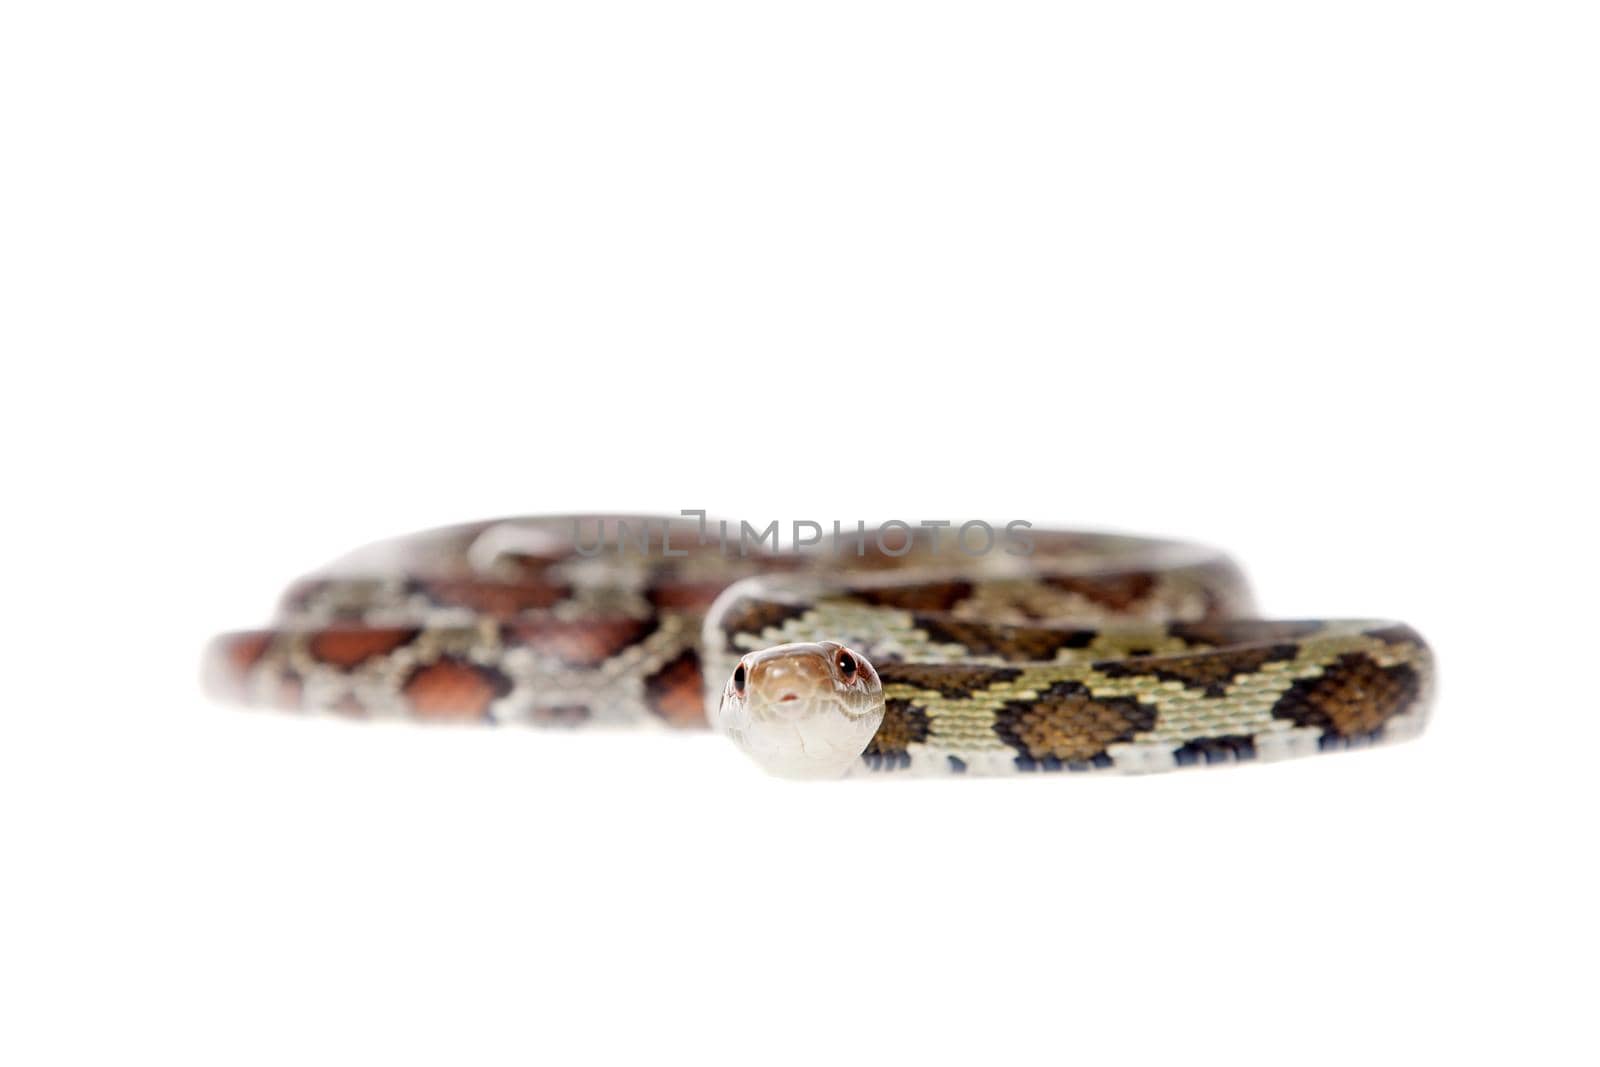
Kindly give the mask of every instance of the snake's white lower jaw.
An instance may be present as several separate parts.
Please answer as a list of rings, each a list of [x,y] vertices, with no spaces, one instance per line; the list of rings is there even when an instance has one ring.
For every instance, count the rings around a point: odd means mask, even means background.
[[[806,700],[752,707],[725,701],[718,714],[718,724],[724,733],[771,774],[796,779],[838,778],[860,760],[882,721],[885,708],[880,700],[858,712],[848,710],[839,702]]]

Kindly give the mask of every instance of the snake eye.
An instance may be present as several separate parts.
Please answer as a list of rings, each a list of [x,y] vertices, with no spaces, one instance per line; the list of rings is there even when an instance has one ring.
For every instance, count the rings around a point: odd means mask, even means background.
[[[854,657],[847,651],[842,651],[838,654],[836,665],[843,676],[848,679],[854,675],[857,669],[857,663]]]
[[[744,664],[741,662],[736,669],[732,679],[734,691],[738,694],[743,694],[746,682],[746,673]]]

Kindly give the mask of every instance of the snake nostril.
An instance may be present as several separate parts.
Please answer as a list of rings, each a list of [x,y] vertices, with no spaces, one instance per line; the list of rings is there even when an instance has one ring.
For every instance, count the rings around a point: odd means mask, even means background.
[[[743,693],[746,682],[746,671],[743,663],[740,663],[736,669],[733,676],[733,686],[736,693]]]

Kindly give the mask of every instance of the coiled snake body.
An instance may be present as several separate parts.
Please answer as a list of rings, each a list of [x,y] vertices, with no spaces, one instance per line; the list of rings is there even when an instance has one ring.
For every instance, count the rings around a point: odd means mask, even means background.
[[[1409,737],[1423,727],[1433,679],[1432,655],[1417,633],[1403,624],[1376,620],[1277,621],[1254,619],[1244,577],[1226,556],[1197,546],[1117,535],[1031,530],[1018,543],[971,558],[950,539],[841,537],[803,551],[760,551],[705,536],[705,525],[681,520],[604,517],[505,519],[438,530],[366,548],[291,586],[270,629],[222,635],[207,653],[207,678],[214,693],[243,702],[379,717],[569,726],[596,724],[719,727],[772,771],[791,776],[1147,771],[1311,754]]]

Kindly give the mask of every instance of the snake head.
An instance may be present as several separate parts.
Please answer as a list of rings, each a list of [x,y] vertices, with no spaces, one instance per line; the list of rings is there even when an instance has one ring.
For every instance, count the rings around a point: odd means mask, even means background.
[[[780,645],[742,656],[723,691],[715,723],[769,772],[789,778],[839,777],[859,759],[882,722],[885,708],[882,684],[874,667],[860,654],[834,641]]]

